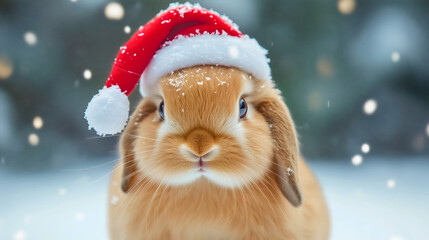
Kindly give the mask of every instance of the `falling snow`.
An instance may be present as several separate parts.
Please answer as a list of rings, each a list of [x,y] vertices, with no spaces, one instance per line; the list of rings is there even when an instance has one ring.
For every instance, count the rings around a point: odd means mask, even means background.
[[[366,154],[369,153],[370,149],[370,145],[368,143],[364,143],[363,145],[362,143],[361,150],[362,152]]]
[[[363,106],[363,112],[368,115],[372,115],[377,109],[377,101],[373,99],[370,99],[366,101]]]
[[[354,155],[351,160],[351,161],[354,166],[358,166],[362,164],[363,160],[362,156],[360,155]]]
[[[131,33],[131,29],[130,26],[126,26],[124,27],[124,31],[126,34],[130,34]]]
[[[30,46],[34,46],[37,42],[38,40],[36,34],[32,32],[26,32],[24,35],[24,39],[26,43]]]
[[[89,69],[85,69],[83,73],[83,76],[85,80],[90,80],[92,77],[92,73]]]

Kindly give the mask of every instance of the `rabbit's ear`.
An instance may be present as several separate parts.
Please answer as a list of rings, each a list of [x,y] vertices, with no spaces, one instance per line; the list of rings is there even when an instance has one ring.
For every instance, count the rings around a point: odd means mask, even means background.
[[[299,145],[294,125],[288,109],[277,93],[275,96],[266,97],[256,105],[259,112],[263,115],[270,126],[274,149],[273,150],[273,155],[275,167],[276,179],[278,186],[283,194],[293,206],[299,206],[302,201],[298,177],[298,163],[300,155],[299,150]]]
[[[149,101],[143,100],[131,118],[121,137],[119,144],[121,153],[121,157],[123,157],[123,173],[122,178],[121,187],[124,193],[128,192],[132,186],[136,183],[137,167],[135,161],[134,149],[137,132],[137,125],[133,123],[141,121],[145,118],[152,113],[158,109],[153,103]]]

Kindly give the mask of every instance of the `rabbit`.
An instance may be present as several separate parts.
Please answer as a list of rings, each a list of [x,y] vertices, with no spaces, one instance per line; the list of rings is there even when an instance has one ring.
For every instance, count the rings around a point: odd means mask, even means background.
[[[157,93],[144,98],[136,109],[120,139],[120,160],[114,170],[110,181],[108,214],[110,238],[114,240],[159,239],[247,239],[325,240],[329,238],[330,226],[327,205],[317,180],[300,154],[296,131],[288,109],[274,83],[260,80],[237,68],[215,65],[199,65],[178,70],[159,79]]]

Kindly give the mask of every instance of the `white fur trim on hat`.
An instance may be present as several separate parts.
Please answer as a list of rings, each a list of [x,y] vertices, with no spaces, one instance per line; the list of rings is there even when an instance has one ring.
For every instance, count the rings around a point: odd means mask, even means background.
[[[85,112],[85,117],[88,122],[88,129],[94,128],[94,129],[98,135],[103,136],[107,134],[113,134],[120,133],[124,128],[126,124],[129,117],[129,108],[130,106],[128,98],[125,93],[121,92],[119,86],[112,86],[108,88],[106,87],[98,91],[100,92],[93,97],[89,103]]]
[[[236,67],[249,73],[262,80],[271,80],[271,71],[269,65],[269,60],[266,56],[267,50],[260,46],[256,40],[247,36],[241,37],[229,36],[225,34],[203,34],[189,37],[181,37],[170,42],[164,47],[157,51],[150,63],[140,78],[140,91],[143,96],[147,96],[156,92],[158,80],[173,71],[188,67],[199,65],[217,65]]]

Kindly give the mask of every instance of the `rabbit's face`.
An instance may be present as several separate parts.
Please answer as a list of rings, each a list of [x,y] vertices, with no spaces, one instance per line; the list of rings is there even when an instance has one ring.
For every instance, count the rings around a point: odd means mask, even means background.
[[[261,179],[271,166],[272,152],[272,142],[270,132],[270,126],[252,104],[256,88],[261,91],[261,85],[248,74],[235,68],[215,66],[198,66],[177,71],[161,79],[159,97],[150,97],[150,102],[156,105],[158,109],[142,120],[128,123],[137,125],[135,132],[134,153],[138,170],[145,177],[152,181],[168,185],[185,185],[205,178],[214,183],[226,187],[239,187]],[[140,114],[138,108],[134,114]]]

